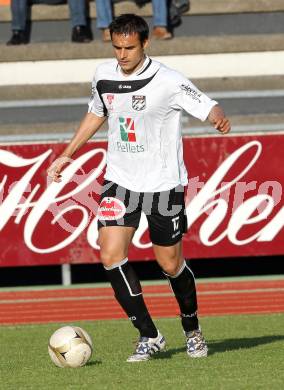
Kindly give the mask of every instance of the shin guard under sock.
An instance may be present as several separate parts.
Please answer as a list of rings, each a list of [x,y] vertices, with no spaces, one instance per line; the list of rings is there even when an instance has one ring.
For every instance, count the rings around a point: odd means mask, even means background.
[[[143,298],[141,286],[138,278],[132,266],[128,262],[127,258],[122,261],[110,267],[105,267],[106,273],[114,291],[117,300],[133,324],[139,331],[141,336],[153,338],[157,337],[158,333],[148,311]]]
[[[193,273],[184,261],[183,265],[179,271],[176,275],[172,276],[165,274],[169,281],[171,287],[174,293],[180,308],[181,314],[180,313],[183,328],[186,332],[198,329],[197,305],[197,301],[195,281]]]

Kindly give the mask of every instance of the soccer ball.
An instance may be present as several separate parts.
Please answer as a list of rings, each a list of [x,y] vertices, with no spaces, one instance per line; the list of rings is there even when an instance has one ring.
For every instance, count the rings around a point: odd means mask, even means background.
[[[48,347],[48,351],[51,359],[55,365],[62,368],[65,367],[70,367],[74,368],[83,366],[87,363],[91,356],[93,348],[92,341],[90,337],[86,331],[79,327],[73,326],[64,326],[55,331],[50,338]]]

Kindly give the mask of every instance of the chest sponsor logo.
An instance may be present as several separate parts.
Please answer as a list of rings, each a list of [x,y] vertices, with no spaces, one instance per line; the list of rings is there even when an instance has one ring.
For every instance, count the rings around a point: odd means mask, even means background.
[[[191,96],[193,100],[197,100],[200,104],[201,102],[201,93],[198,91],[194,89],[191,86],[183,84],[179,87],[184,91],[185,91],[186,95],[187,95]]]
[[[132,108],[137,111],[140,111],[145,109],[146,107],[146,96],[140,95],[133,95],[132,98]]]
[[[119,117],[120,133],[121,139],[122,141],[131,142],[136,142],[135,126],[134,121],[132,118],[126,117]]]
[[[101,202],[98,211],[98,219],[101,220],[117,220],[121,218],[125,215],[126,210],[125,206],[122,201],[113,197],[104,197]]]
[[[133,153],[144,152],[145,150],[144,145],[141,145],[137,144],[136,135],[135,123],[133,118],[127,117],[119,117],[120,139],[120,141],[117,141],[116,144],[117,151],[122,152]]]

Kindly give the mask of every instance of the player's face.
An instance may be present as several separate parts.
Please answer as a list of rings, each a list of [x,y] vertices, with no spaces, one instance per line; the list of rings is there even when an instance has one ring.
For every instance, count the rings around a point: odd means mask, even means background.
[[[124,74],[130,74],[136,71],[143,64],[145,57],[144,50],[148,43],[147,39],[143,44],[141,44],[138,33],[130,34],[126,35],[113,33],[112,38],[112,44],[114,48],[116,58]]]

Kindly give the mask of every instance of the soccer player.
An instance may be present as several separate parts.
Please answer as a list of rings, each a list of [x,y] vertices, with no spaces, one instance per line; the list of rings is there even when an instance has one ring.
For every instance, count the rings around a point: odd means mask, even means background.
[[[219,105],[197,89],[188,79],[178,72],[148,57],[144,51],[148,44],[149,28],[144,19],[133,14],[125,14],[114,19],[110,26],[110,33],[116,59],[104,63],[97,67],[92,87],[92,96],[89,103],[88,111],[74,136],[59,159],[55,161],[49,169],[48,174],[55,181],[60,181],[62,170],[65,162],[92,137],[108,117],[108,136],[107,164],[104,187],[98,212],[100,256],[117,300],[140,333],[140,337],[134,352],[126,361],[131,362],[138,362],[147,360],[155,353],[165,349],[165,339],[155,325],[144,302],[140,283],[128,259],[128,249],[139,223],[141,212],[145,213],[148,221],[150,237],[156,258],[168,280],[179,305],[181,321],[185,337],[187,353],[189,357],[196,358],[207,356],[208,350],[198,321],[195,279],[191,270],[185,261],[182,251],[182,238],[187,226],[184,198],[184,187],[187,183],[187,174],[183,158],[181,130],[181,116],[183,110],[203,121],[207,119],[220,132],[224,134],[230,132],[230,123]]]

